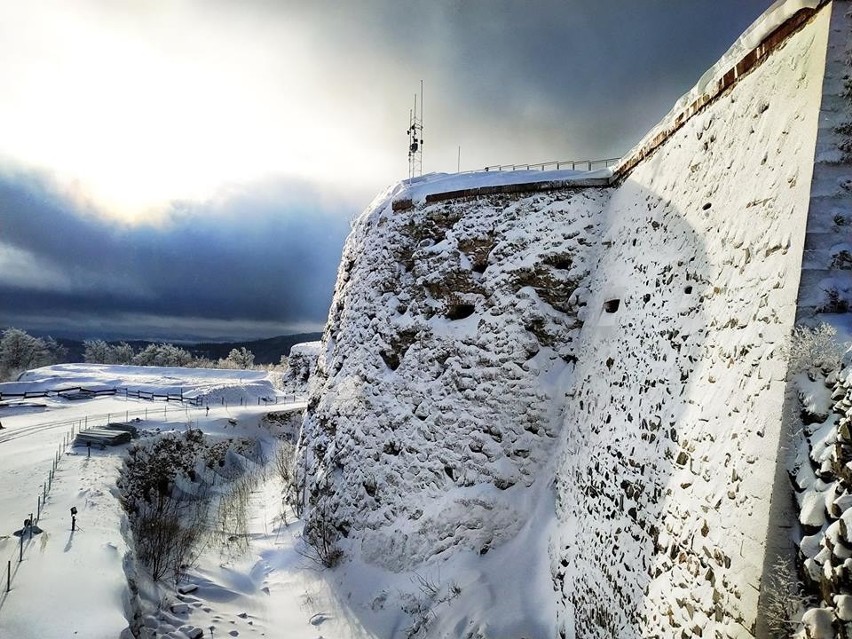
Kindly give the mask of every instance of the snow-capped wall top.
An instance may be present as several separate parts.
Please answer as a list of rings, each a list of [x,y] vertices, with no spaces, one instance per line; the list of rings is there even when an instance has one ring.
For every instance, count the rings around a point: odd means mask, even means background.
[[[802,23],[793,21],[805,11],[809,15],[821,6],[827,4],[828,0],[776,0],[737,40],[717,62],[705,73],[691,89],[677,100],[670,111],[622,159],[614,169],[617,178],[630,172],[638,162],[655,150],[658,146],[691,117],[747,73],[776,46],[785,40]]]
[[[597,186],[606,186],[613,174],[611,167],[591,171],[579,170],[552,170],[478,171],[452,174],[442,173],[432,173],[403,181],[391,189],[391,194],[395,203],[409,201],[415,204],[426,202],[429,197],[445,194],[461,194],[480,189],[493,189],[503,187],[548,183],[557,188],[574,185]]]
[[[749,27],[713,66],[704,73],[696,84],[688,93],[681,97],[675,105],[674,111],[691,103],[701,95],[739,61],[752,51],[758,48],[770,34],[793,17],[800,11],[804,9],[815,10],[827,0],[778,0],[768,9]]]

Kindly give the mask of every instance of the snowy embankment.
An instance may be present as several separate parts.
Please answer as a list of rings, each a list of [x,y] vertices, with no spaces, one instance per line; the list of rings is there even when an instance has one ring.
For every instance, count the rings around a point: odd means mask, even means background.
[[[259,399],[271,399],[275,397],[275,389],[267,371],[193,368],[173,368],[121,365],[79,364],[59,364],[24,372],[19,381],[0,384],[0,393],[14,394],[26,392],[51,391],[81,387],[92,390],[119,389],[119,394],[139,392],[160,395],[181,395],[187,399],[200,398],[202,404],[257,404]]]

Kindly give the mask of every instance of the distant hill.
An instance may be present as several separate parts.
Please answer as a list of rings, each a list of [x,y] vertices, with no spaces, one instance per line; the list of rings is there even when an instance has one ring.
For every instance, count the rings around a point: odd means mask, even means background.
[[[297,343],[320,340],[323,334],[319,332],[279,336],[255,341],[228,343],[200,343],[192,345],[180,345],[199,357],[205,357],[214,360],[226,357],[232,349],[244,347],[255,355],[255,364],[278,364],[282,355],[288,355],[291,347]]]
[[[252,341],[215,343],[216,342],[186,343],[176,344],[198,357],[204,357],[214,360],[226,357],[232,349],[244,347],[255,355],[255,364],[278,364],[282,355],[287,355],[293,344],[304,342],[320,340],[323,333],[317,332],[286,335]],[[68,349],[68,360],[74,362],[82,362],[84,350],[83,341],[64,338],[57,338],[58,342]],[[122,340],[131,345],[137,352],[156,342],[137,340]],[[120,341],[110,341],[111,345]]]

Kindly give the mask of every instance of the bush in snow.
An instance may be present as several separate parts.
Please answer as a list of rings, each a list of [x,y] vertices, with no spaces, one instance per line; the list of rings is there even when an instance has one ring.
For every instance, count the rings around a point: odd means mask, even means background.
[[[316,554],[316,558],[324,567],[333,568],[339,563],[343,556],[342,550],[338,547],[337,542],[340,536],[338,531],[334,526],[328,514],[322,506],[315,508],[305,525],[303,535],[306,542],[312,547]]]
[[[770,574],[766,576],[766,582],[764,588],[765,603],[764,612],[769,629],[777,636],[790,636],[794,630],[801,627],[801,616],[806,607],[806,599],[803,586],[790,563],[779,556],[772,565]]]
[[[129,450],[117,484],[121,492],[121,503],[129,518],[137,558],[149,571],[153,580],[158,581],[169,574],[178,579],[204,534],[207,508],[203,493],[191,495],[176,488],[176,480],[180,474],[190,481],[195,479],[194,464],[204,446],[201,431],[191,430],[183,434],[169,434],[156,439],[153,443],[136,445]]]
[[[275,470],[282,482],[283,488],[283,501],[293,509],[297,517],[301,515],[302,509],[296,484],[296,453],[295,448],[290,442],[282,441],[276,451],[275,456],[273,461]]]
[[[227,357],[218,361],[216,367],[223,369],[248,369],[253,367],[255,357],[253,353],[242,346],[240,349],[233,348]]]
[[[827,373],[840,367],[846,347],[837,341],[837,329],[828,324],[822,323],[815,328],[800,326],[795,328],[791,337],[788,349],[788,370],[790,375],[817,370]]]

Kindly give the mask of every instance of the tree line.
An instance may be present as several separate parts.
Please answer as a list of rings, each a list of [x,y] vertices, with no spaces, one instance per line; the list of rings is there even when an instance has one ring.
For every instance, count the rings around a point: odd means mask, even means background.
[[[227,357],[214,360],[203,357],[197,357],[187,350],[169,343],[151,344],[137,351],[130,344],[123,342],[114,344],[98,339],[84,341],[83,359],[85,363],[173,367],[244,369],[254,368],[254,354],[244,347],[232,349]],[[0,381],[13,380],[27,370],[68,361],[68,350],[52,337],[38,338],[18,328],[7,328],[0,338]],[[282,356],[281,363],[286,363],[286,358]]]

